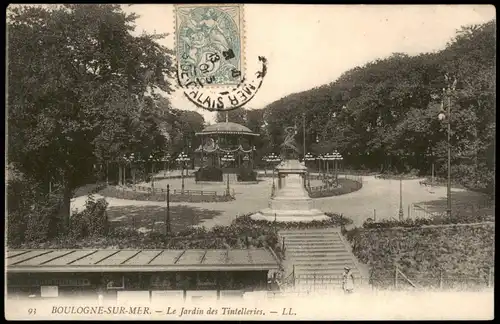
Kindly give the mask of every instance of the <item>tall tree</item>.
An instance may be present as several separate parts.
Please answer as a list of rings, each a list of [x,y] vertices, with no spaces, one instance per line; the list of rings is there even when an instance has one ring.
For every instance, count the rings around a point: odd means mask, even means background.
[[[247,111],[245,108],[238,108],[240,109],[236,109],[229,111],[221,111],[217,112],[216,117],[216,122],[225,122],[226,120],[226,116],[229,122],[237,123],[242,125],[246,125]]]
[[[377,60],[347,71],[334,82],[302,92],[289,95],[270,104],[264,110],[265,125],[271,148],[282,143],[284,126],[300,125],[301,114],[306,113],[306,149],[318,153],[330,152],[335,149],[343,154],[346,165],[360,168],[362,164],[372,169],[396,169],[401,171],[415,169],[423,173],[431,172],[431,163],[435,163],[438,174],[446,176],[447,143],[446,124],[437,120],[442,101],[448,103],[447,97],[443,96],[442,89],[446,87],[445,74],[458,78],[456,92],[450,100],[452,108],[451,124],[452,166],[452,176],[470,188],[483,189],[493,192],[495,115],[495,63],[496,55],[495,20],[484,24],[463,27],[444,49],[438,52],[410,56],[403,53],[395,53],[389,57]],[[302,129],[298,126],[297,140],[301,143]]]
[[[159,121],[162,115],[154,104],[160,90],[167,93],[171,91],[169,81],[172,71],[171,51],[155,42],[164,35],[147,35],[133,36],[134,22],[138,16],[124,13],[119,5],[101,4],[79,4],[53,7],[29,6],[14,7],[9,10],[7,27],[8,31],[8,158],[20,171],[39,182],[45,182],[57,178],[64,194],[64,202],[59,215],[63,225],[67,225],[69,217],[69,205],[73,190],[84,182],[94,172],[93,165],[105,161],[116,159],[140,141],[143,148],[145,135],[159,133]]]

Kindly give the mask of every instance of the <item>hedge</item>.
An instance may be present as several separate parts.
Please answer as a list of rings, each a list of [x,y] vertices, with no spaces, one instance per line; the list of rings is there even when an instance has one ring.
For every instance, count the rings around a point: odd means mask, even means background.
[[[94,235],[79,239],[68,236],[47,242],[29,243],[22,244],[19,248],[72,249],[85,248],[96,249],[100,248],[139,249],[223,249],[230,248],[234,249],[271,247],[279,256],[281,253],[276,230],[285,229],[299,229],[329,227],[351,224],[353,220],[334,214],[328,214],[331,218],[325,221],[315,221],[308,223],[299,222],[289,223],[272,222],[261,220],[253,220],[249,214],[237,218],[228,226],[216,226],[208,230],[202,227],[190,227],[178,232],[167,235],[156,232],[143,233],[127,228],[118,228],[112,229],[105,235]]]
[[[223,173],[222,169],[215,167],[206,167],[198,169],[195,173],[195,180],[198,181],[211,181],[222,182],[223,180]]]
[[[318,198],[335,196],[342,195],[357,191],[362,188],[362,183],[360,182],[349,179],[338,179],[339,185],[341,186],[334,188],[330,188],[325,190],[315,191],[309,191],[310,198]]]
[[[373,278],[393,278],[396,263],[403,273],[416,283],[420,285],[429,284],[429,276],[439,277],[443,271],[448,276],[461,276],[477,278],[485,274],[486,269],[494,266],[494,224],[483,224],[479,225],[432,227],[423,227],[380,229],[371,230],[359,228],[344,232],[346,237],[352,246],[352,250],[358,260],[368,265]]]
[[[477,213],[472,215],[468,214],[458,214],[451,217],[443,216],[436,216],[429,218],[422,218],[399,220],[390,220],[386,219],[376,222],[368,220],[363,223],[363,227],[368,229],[373,228],[381,228],[404,227],[418,227],[432,225],[462,224],[467,224],[487,222],[494,222],[495,218],[494,215],[487,213]]]
[[[242,182],[253,182],[257,181],[257,171],[256,173],[253,169],[247,168],[240,168],[238,171],[237,177],[237,181]]]

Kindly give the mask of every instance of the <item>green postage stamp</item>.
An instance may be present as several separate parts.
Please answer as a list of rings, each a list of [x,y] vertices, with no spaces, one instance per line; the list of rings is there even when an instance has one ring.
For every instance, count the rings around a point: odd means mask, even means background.
[[[243,77],[244,59],[243,55],[244,51],[243,20],[243,6],[239,4],[183,4],[175,6],[176,34],[176,52],[178,73],[184,75],[192,80],[198,80],[208,85],[219,86],[233,86],[240,83]]]

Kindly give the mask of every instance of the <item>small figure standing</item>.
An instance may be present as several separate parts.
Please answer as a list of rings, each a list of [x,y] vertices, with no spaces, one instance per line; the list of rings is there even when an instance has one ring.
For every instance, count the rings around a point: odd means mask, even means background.
[[[353,292],[354,288],[354,277],[351,271],[350,267],[346,266],[344,269],[342,286],[344,293],[349,294]]]

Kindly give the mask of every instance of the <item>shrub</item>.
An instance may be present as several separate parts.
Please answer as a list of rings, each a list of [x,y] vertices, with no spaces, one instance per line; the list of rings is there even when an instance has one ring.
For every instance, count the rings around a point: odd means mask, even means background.
[[[467,224],[485,222],[494,222],[494,215],[490,213],[484,213],[479,212],[472,214],[452,214],[452,218],[445,215],[436,216],[428,218],[422,218],[398,220],[392,220],[386,219],[376,222],[370,221],[368,220],[363,223],[363,228],[381,228],[404,227],[417,227],[433,225],[462,224]]]
[[[336,214],[329,214],[330,220],[305,223],[277,223],[265,221],[258,221],[251,219],[249,215],[240,216],[228,226],[216,226],[209,230],[203,227],[193,227],[168,235],[156,232],[142,233],[127,228],[114,228],[106,234],[96,234],[87,237],[83,235],[92,235],[84,216],[79,216],[86,232],[81,233],[79,238],[69,236],[55,240],[37,244],[36,248],[129,248],[152,249],[197,249],[258,248],[269,247],[276,251],[280,249],[276,230],[288,228],[315,228],[337,226],[341,224],[351,224],[351,220]],[[28,243],[24,246],[28,248],[33,246]]]
[[[59,208],[62,201],[62,195],[55,193],[49,194],[43,184],[21,178],[9,180],[7,186],[7,242],[9,246],[16,246],[25,241],[31,241],[38,242],[50,239],[56,236],[59,232],[60,220],[58,217]]]
[[[394,265],[397,264],[403,273],[418,284],[425,285],[429,284],[426,278],[430,275],[439,276],[442,270],[448,277],[456,276],[477,277],[481,275],[483,269],[494,266],[494,225],[489,224],[481,225],[441,227],[420,228],[422,227],[404,228],[380,229],[369,230],[361,228],[356,228],[346,232],[345,236],[352,246],[353,252],[361,262],[368,264],[374,278],[391,278],[394,273]]]
[[[223,173],[222,169],[215,167],[207,167],[209,166],[198,169],[195,173],[195,180],[198,181],[219,181],[219,182],[223,181]]]
[[[86,207],[82,212],[76,213],[71,217],[69,232],[69,235],[75,239],[81,239],[90,236],[104,236],[108,234],[109,226],[106,210],[108,204],[105,199],[99,199],[95,201],[92,195],[89,195],[86,202]]]
[[[337,214],[329,213],[325,213],[330,218],[322,221],[302,222],[278,222],[263,220],[256,220],[252,219],[250,215],[246,215],[238,217],[233,223],[234,225],[241,226],[248,228],[267,228],[268,230],[275,229],[279,230],[296,229],[322,228],[342,226],[352,224],[352,220],[341,215]]]
[[[245,182],[246,181],[257,181],[257,172],[250,168],[240,168],[238,171],[237,177],[237,181]]]

